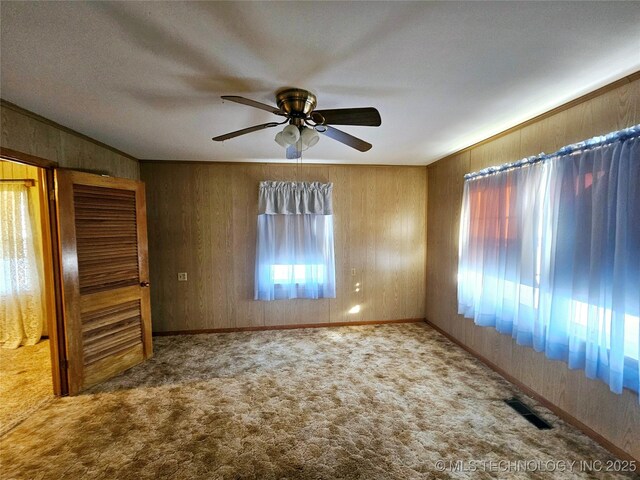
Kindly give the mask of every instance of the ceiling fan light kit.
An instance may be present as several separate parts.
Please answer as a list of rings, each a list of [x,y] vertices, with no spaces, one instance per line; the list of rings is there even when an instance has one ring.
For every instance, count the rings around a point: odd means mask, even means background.
[[[297,88],[283,88],[276,93],[276,107],[239,96],[222,96],[222,100],[227,100],[267,111],[286,118],[281,122],[271,122],[228,133],[213,138],[214,141],[223,141],[256,131],[281,125],[288,124],[282,131],[276,134],[275,140],[281,147],[286,148],[286,155],[288,159],[296,159],[301,157],[301,152],[318,143],[320,133],[362,152],[368,151],[372,145],[343,131],[337,129],[330,125],[381,126],[381,118],[379,113],[374,107],[321,110],[315,110],[317,99],[315,95],[309,91]]]
[[[289,145],[295,144],[300,138],[300,133],[297,126],[290,124],[285,127],[281,132],[282,138],[285,142]]]
[[[301,139],[304,145],[308,147],[312,147],[319,142],[319,136],[317,132],[313,129],[305,127],[301,133]]]
[[[281,147],[285,148],[289,145],[288,144],[284,139],[282,133],[283,132],[278,132],[275,137],[276,144],[277,142]]]
[[[281,147],[286,148],[290,146],[296,146],[299,150],[303,151],[315,145],[319,140],[319,134],[314,130],[307,127],[298,127],[294,125],[287,125],[282,131],[277,133],[275,137],[275,140]]]

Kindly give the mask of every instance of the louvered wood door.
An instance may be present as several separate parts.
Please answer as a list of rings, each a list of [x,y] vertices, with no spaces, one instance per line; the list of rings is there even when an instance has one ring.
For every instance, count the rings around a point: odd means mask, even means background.
[[[68,170],[56,170],[59,240],[61,248],[63,305],[67,353],[69,393],[74,394],[103,381],[143,361],[152,355],[152,350],[145,193],[142,182],[96,175]]]

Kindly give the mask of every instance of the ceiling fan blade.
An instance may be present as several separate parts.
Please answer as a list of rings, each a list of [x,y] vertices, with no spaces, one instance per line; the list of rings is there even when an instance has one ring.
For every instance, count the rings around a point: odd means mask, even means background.
[[[347,125],[370,126],[381,126],[381,118],[378,110],[372,107],[366,107],[364,108],[352,108],[340,109],[316,110],[310,115],[316,123],[334,125]]]
[[[222,141],[237,137],[246,134],[268,128],[273,127],[280,125],[280,123],[272,122],[267,123],[250,127],[215,137],[212,138],[213,141]]]
[[[286,149],[286,158],[289,159],[297,159],[301,157],[301,152],[298,148],[298,143],[291,145],[289,145]]]
[[[372,145],[362,140],[347,133],[329,126],[325,126],[326,130],[325,131],[317,130],[321,133],[329,137],[353,148],[362,152],[365,152],[372,148]]]
[[[222,96],[221,99],[232,101],[241,104],[264,110],[278,115],[284,116],[284,113],[276,107],[266,104],[249,99],[239,96]]]

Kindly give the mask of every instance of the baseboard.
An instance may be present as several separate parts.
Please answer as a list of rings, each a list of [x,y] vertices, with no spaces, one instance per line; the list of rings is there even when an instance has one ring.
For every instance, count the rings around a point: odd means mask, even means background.
[[[540,394],[524,384],[515,377],[508,373],[500,367],[463,343],[453,336],[425,318],[425,323],[454,343],[469,353],[524,392],[527,395],[533,398],[564,421],[580,430],[592,439],[619,458],[625,460],[640,462],[640,459],[635,458],[630,454],[614,444],[582,422],[544,397]]]
[[[207,329],[189,330],[153,332],[153,336],[196,335],[194,334],[225,333],[259,331],[297,329],[354,326],[375,325],[407,323],[422,323],[426,321],[424,318],[410,318],[406,319],[387,320],[369,321],[339,322],[331,322],[308,324],[274,325],[275,326],[257,326]]]

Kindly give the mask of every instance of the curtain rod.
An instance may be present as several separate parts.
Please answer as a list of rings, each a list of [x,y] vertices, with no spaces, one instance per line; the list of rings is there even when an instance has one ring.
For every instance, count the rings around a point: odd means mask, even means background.
[[[0,179],[0,183],[23,183],[28,187],[34,187],[36,183],[36,179],[21,178],[19,179]]]
[[[625,140],[636,137],[640,137],[640,124],[602,136],[597,136],[587,140],[562,147],[556,152],[549,154],[541,153],[535,156],[525,158],[512,163],[508,163],[498,166],[489,167],[482,170],[464,175],[465,180],[473,179],[513,169],[527,166],[554,158],[569,155],[578,151],[601,147],[618,141]]]

